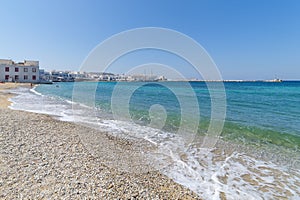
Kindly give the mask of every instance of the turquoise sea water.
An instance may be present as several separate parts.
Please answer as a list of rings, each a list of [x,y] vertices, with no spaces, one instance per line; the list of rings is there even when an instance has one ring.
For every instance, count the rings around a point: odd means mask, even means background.
[[[183,132],[189,133],[194,130],[199,138],[206,135],[211,120],[215,115],[211,115],[214,104],[210,94],[223,92],[217,87],[212,87],[213,91],[209,91],[206,82],[118,82],[98,82],[56,83],[52,85],[40,85],[30,90],[23,88],[14,91],[18,96],[12,98],[13,103],[12,108],[53,115],[63,120],[86,124],[114,136],[133,139],[138,147],[138,151],[154,164],[155,168],[178,183],[193,190],[204,199],[222,199],[219,195],[224,194],[229,199],[300,199],[300,82],[289,82],[280,83],[264,82],[224,82],[226,98],[226,115],[223,128],[215,148],[204,148],[196,142],[187,141],[184,136],[177,133],[184,124]],[[130,154],[119,160],[108,160],[106,164],[119,169],[128,171],[128,167],[122,168],[125,160],[129,160],[134,154]],[[155,146],[155,151],[145,151],[141,141],[145,141]],[[120,150],[118,147],[111,147],[111,155]],[[141,165],[143,170],[145,163],[133,163],[133,165]],[[98,157],[103,157],[100,149]],[[197,126],[193,126],[195,121],[198,121]],[[89,144],[85,143],[85,147],[89,148]],[[98,141],[92,139],[93,143]]]
[[[283,146],[290,148],[300,148],[300,82],[291,82],[274,83],[268,82],[228,82],[224,83],[225,87],[227,104],[225,125],[222,134],[223,137],[231,140],[247,142],[255,144],[266,143],[270,143]],[[176,95],[172,92],[172,88],[184,91],[190,89],[180,82],[170,82],[163,85],[155,83],[145,83],[131,94],[129,105],[129,111],[132,119],[139,124],[146,125],[150,123],[149,109],[153,105],[158,104],[164,107],[167,114],[167,118],[164,129],[168,131],[176,131],[180,125],[181,113],[180,104]],[[88,82],[77,82],[80,86],[83,90],[93,85],[97,84],[97,90],[95,93],[95,106],[100,109],[102,114],[107,114],[111,113],[111,105],[112,93],[115,87],[116,83],[112,82],[102,82],[98,83]],[[211,108],[211,101],[208,90],[204,82],[189,82],[193,89],[198,100],[201,118],[198,132],[203,133],[207,130]],[[56,83],[53,85],[40,85],[35,89],[39,93],[65,99],[72,100],[73,90],[74,83]],[[131,82],[121,84],[124,90],[141,84]],[[84,94],[80,102],[85,103]],[[190,105],[192,109],[196,105]]]

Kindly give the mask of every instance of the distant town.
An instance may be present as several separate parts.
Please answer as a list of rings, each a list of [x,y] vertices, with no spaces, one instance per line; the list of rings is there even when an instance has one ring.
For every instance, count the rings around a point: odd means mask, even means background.
[[[0,59],[0,82],[16,82],[27,83],[51,84],[54,82],[63,82],[86,81],[113,81],[144,82],[167,81],[184,81],[182,80],[171,80],[166,77],[161,75],[133,74],[129,75],[123,74],[116,74],[104,72],[90,72],[68,71],[61,71],[57,70],[47,71],[39,68],[39,61],[35,61],[25,60],[22,62],[14,62],[13,60],[5,59]],[[242,82],[245,80],[209,80],[212,82]],[[282,82],[281,79],[276,78],[271,80],[253,80],[253,81],[276,82]],[[205,80],[193,79],[183,80],[186,81],[203,81]]]
[[[163,76],[152,75],[134,74],[135,75],[116,74],[104,72],[90,72],[68,71],[58,71],[60,70],[47,71],[39,68],[39,61],[34,61],[24,60],[24,62],[15,62],[12,60],[4,59],[0,59],[0,82],[18,82],[41,83],[66,82],[83,81],[167,81],[167,78]]]
[[[48,72],[43,70],[40,70],[40,80],[42,81],[63,82],[86,81],[144,81],[148,82],[153,81],[167,81],[167,78],[163,76],[149,75],[142,75],[138,74],[130,75],[120,74],[116,74],[104,72],[89,72],[67,71],[58,71],[56,70]]]

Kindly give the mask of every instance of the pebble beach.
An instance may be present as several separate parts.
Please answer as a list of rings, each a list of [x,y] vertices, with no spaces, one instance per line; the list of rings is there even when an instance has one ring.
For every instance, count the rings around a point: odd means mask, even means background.
[[[92,133],[96,131],[102,142],[105,147],[116,141],[104,133],[102,134],[93,129],[68,122],[59,121],[50,116],[28,112],[12,110],[7,107],[11,104],[8,100],[12,95],[7,90],[21,85],[11,83],[7,84],[0,84],[0,190],[0,199],[200,199],[197,195],[188,189],[176,183],[169,178],[156,171],[150,171],[146,173],[133,173],[120,171],[116,168],[110,166],[106,166],[101,158],[95,157],[86,149],[77,133],[82,132]],[[125,142],[122,144],[125,150],[130,143]]]

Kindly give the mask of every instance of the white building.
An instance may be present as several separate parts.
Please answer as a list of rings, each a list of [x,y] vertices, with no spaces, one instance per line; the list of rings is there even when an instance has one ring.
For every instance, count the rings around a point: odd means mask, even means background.
[[[51,79],[51,77],[50,72],[48,72],[43,69],[39,69],[39,77],[41,82],[50,81]]]
[[[14,61],[5,59],[0,59],[0,81],[3,82],[25,82],[34,83],[39,82],[39,61],[29,61],[25,60],[24,62],[15,63]]]
[[[73,82],[75,79],[71,74],[69,71],[54,71],[50,72],[50,79],[54,82]]]

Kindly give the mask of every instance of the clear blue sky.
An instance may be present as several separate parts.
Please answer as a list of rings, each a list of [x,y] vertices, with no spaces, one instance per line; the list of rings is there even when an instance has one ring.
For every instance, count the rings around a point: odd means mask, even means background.
[[[207,50],[217,65],[224,79],[273,79],[275,74],[284,79],[300,79],[300,1],[296,0],[281,1],[273,0],[266,1],[258,0],[229,0],[224,1],[204,0],[187,1],[161,0],[121,0],[117,1],[111,0],[103,1],[97,0],[93,1],[85,0],[80,1],[56,0],[18,0],[1,0],[0,25],[0,58],[7,58],[19,61],[26,59],[39,60],[41,68],[50,69],[63,69],[78,70],[80,65],[91,50],[102,41],[112,35],[129,29],[149,26],[170,28],[183,33],[193,38]]]

